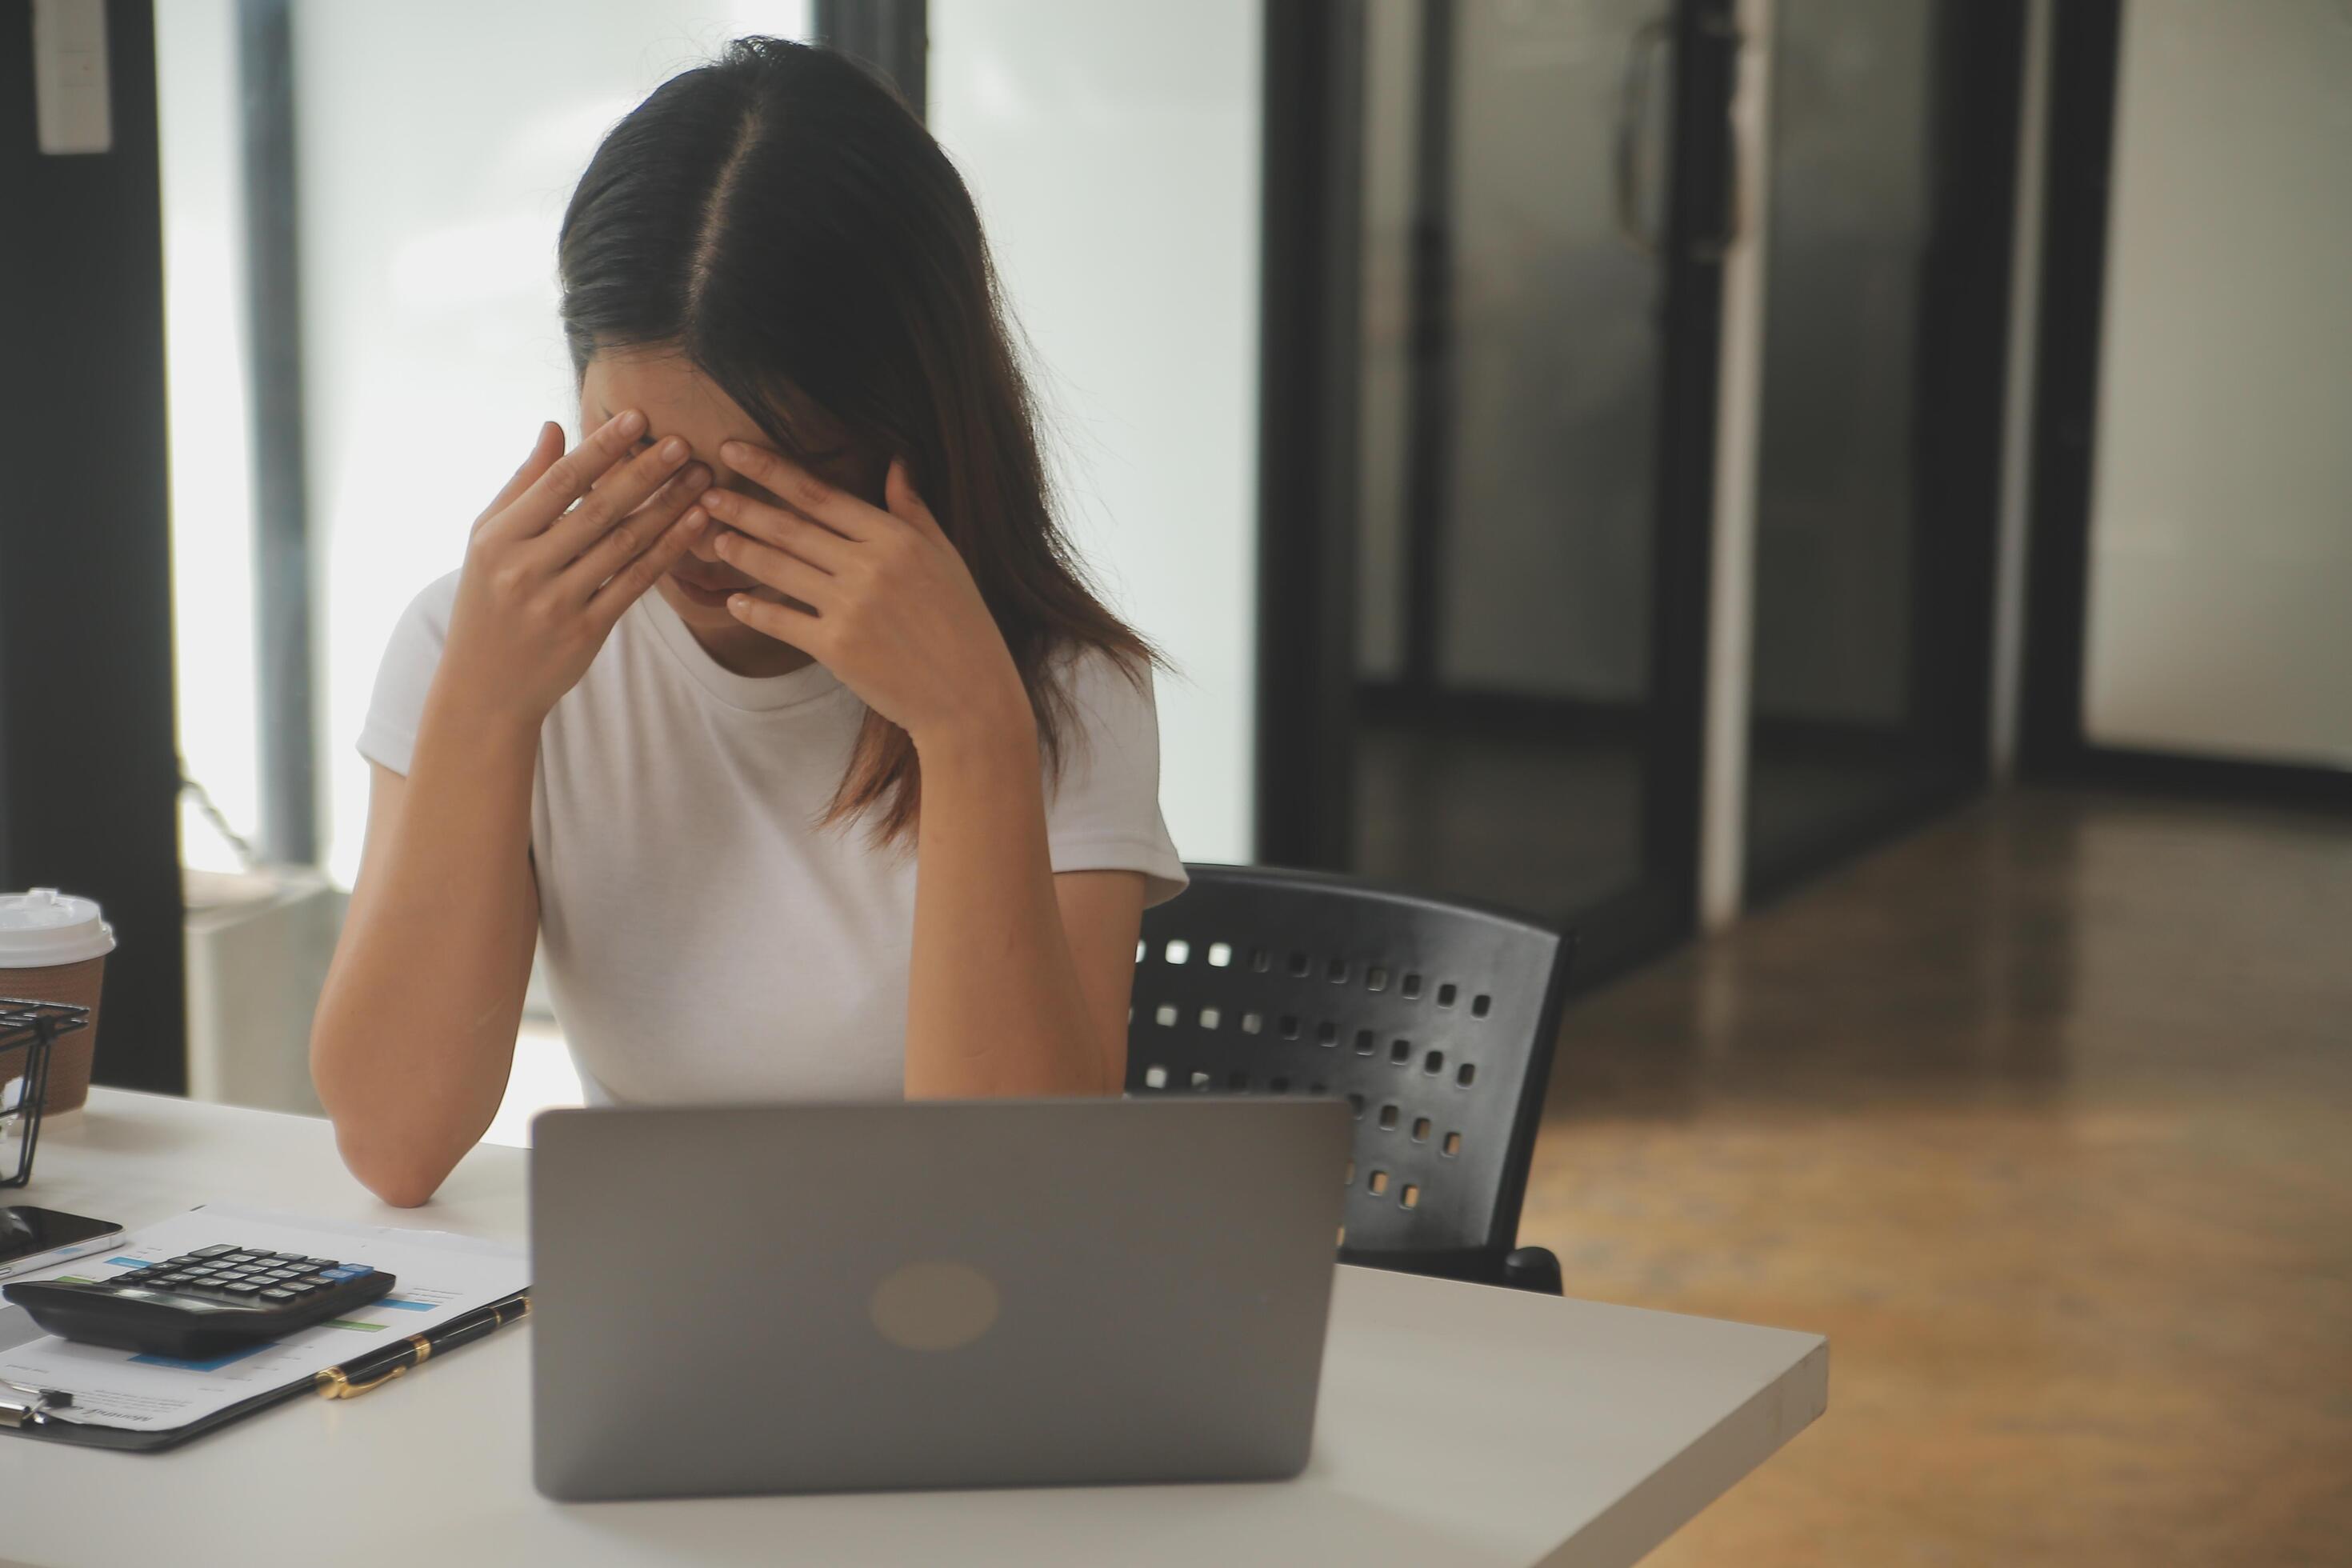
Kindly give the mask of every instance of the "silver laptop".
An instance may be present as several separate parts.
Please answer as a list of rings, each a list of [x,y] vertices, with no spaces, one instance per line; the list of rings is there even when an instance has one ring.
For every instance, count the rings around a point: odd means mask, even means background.
[[[883,1489],[1228,1480],[1295,1476],[1307,1460],[1352,1124],[1336,1100],[1171,1098],[553,1110],[536,1118],[530,1178],[534,1483],[547,1497],[577,1500]]]

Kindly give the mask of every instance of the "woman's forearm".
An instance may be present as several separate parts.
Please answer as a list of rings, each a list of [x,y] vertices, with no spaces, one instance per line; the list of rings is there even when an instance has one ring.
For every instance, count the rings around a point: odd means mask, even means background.
[[[475,714],[437,690],[427,704],[411,768],[387,838],[359,878],[313,1026],[312,1074],[348,1165],[375,1193],[396,1205],[422,1204],[488,1128],[508,1081],[537,929],[537,897],[527,858],[537,731],[504,715]]]
[[[906,1091],[910,1099],[1117,1092],[1097,1040],[1105,1026],[1090,1016],[1055,896],[1044,815],[1040,762],[1034,722],[1024,714],[919,745],[922,784],[906,1049]]]

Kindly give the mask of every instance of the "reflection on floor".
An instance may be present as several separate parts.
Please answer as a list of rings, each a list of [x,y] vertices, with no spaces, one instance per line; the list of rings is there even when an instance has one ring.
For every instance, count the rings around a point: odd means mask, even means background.
[[[1572,1007],[1521,1234],[1560,1253],[1570,1294],[1824,1331],[1832,1344],[1827,1416],[1659,1551],[1657,1564],[2341,1564],[2352,1559],[2352,824],[2323,817],[2032,792],[1990,801]]]
[[[1836,747],[1759,733],[1748,754],[1746,833],[1748,877],[1783,885],[1790,868],[1809,868],[1846,858],[1855,827],[1865,823],[1885,824],[1892,814],[1914,823],[1933,814],[1916,803],[1940,787],[1946,795],[1957,788],[1948,773],[1890,745],[1869,749],[1859,746]]]

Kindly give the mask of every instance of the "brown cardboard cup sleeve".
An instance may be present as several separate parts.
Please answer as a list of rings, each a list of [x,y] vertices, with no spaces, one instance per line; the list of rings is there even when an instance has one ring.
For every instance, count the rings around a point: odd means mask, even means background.
[[[114,936],[97,902],[47,888],[0,895],[0,996],[81,1006],[89,1009],[89,1026],[59,1037],[52,1047],[43,1113],[78,1110],[87,1099],[99,1031],[99,1010],[106,957],[114,946]]]

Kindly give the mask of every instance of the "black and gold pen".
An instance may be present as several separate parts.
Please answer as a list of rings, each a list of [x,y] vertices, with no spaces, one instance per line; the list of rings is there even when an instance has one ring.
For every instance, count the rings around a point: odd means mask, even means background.
[[[391,1380],[432,1357],[484,1336],[509,1322],[521,1319],[529,1312],[529,1294],[526,1289],[457,1317],[434,1330],[408,1337],[349,1364],[323,1369],[314,1373],[314,1388],[323,1398],[334,1399],[353,1397]]]

